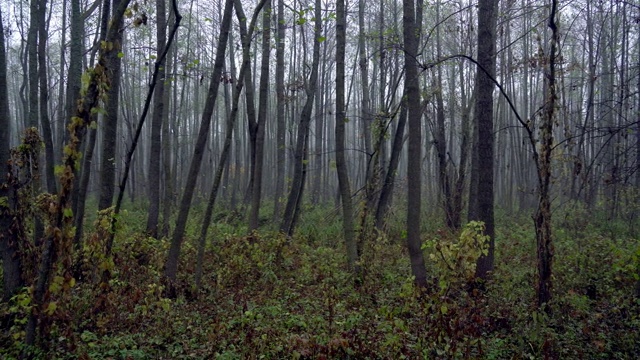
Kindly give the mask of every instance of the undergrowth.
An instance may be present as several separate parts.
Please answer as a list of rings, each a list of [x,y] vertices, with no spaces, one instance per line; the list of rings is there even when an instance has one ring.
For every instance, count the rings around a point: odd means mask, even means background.
[[[68,298],[51,311],[51,321],[34,357],[46,359],[324,359],[412,359],[475,358],[496,359],[634,359],[640,357],[640,305],[632,295],[638,272],[638,239],[627,232],[612,233],[612,227],[601,228],[576,214],[556,219],[553,303],[549,314],[535,310],[535,247],[532,220],[498,217],[496,241],[496,268],[491,280],[484,285],[485,291],[469,285],[476,257],[486,250],[481,223],[470,223],[461,234],[454,235],[431,226],[423,235],[425,256],[434,285],[425,293],[413,287],[400,219],[391,224],[389,235],[370,234],[362,245],[362,281],[357,284],[347,269],[339,215],[334,209],[306,208],[295,237],[290,239],[278,234],[267,221],[260,232],[245,236],[233,213],[219,213],[208,238],[202,289],[193,289],[196,251],[195,244],[199,227],[197,213],[188,228],[179,270],[180,297],[173,299],[164,298],[160,275],[169,241],[142,236],[143,211],[131,209],[123,218],[114,249],[113,276],[107,291],[91,280],[91,271],[69,291]],[[9,304],[2,303],[3,332],[0,337],[0,358],[18,358],[22,351],[23,322],[30,308],[27,293],[21,293]]]

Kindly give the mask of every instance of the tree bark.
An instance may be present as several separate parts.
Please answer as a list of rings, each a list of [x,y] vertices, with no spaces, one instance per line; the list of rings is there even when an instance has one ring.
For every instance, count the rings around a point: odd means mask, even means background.
[[[553,129],[555,118],[555,110],[557,97],[556,82],[556,65],[559,40],[559,34],[556,22],[558,0],[552,0],[548,23],[548,26],[552,32],[550,41],[549,60],[545,73],[545,84],[547,97],[545,101],[542,123],[540,127],[540,154],[534,153],[534,158],[537,164],[539,200],[538,208],[534,220],[536,231],[538,268],[538,280],[537,289],[538,307],[546,306],[545,311],[550,312],[549,302],[551,298],[552,284],[552,265],[554,252],[552,238],[551,213],[551,196],[550,192],[551,178],[551,164],[553,145]]]
[[[260,79],[258,117],[255,130],[254,147],[252,174],[253,183],[252,192],[251,210],[249,216],[249,230],[250,232],[258,228],[259,224],[259,212],[261,200],[264,154],[265,128],[268,110],[270,55],[270,43],[271,1],[267,0],[263,11],[262,48],[261,71]]]
[[[286,125],[285,122],[285,108],[286,98],[284,83],[284,51],[286,31],[286,26],[284,18],[284,4],[283,0],[278,0],[277,11],[277,23],[276,50],[276,116],[277,120],[276,139],[276,179],[274,201],[274,209],[273,220],[277,222],[280,216],[281,198],[284,192],[285,166],[286,157],[285,150]]]
[[[48,109],[49,91],[49,87],[47,73],[47,55],[46,51],[47,37],[46,8],[46,0],[41,0],[38,12],[38,60],[38,67],[40,91],[39,107],[40,111],[40,122],[42,130],[42,136],[45,147],[45,171],[47,193],[54,194],[57,192],[56,187],[56,181],[54,173],[54,164],[55,166],[54,151],[53,136],[50,118]]]
[[[100,168],[100,194],[98,208],[101,210],[111,207],[115,190],[115,183],[117,151],[117,142],[119,102],[119,92],[121,80],[121,57],[118,55],[122,48],[122,36],[123,20],[121,17],[119,22],[111,25],[120,30],[115,32],[115,37],[107,42],[105,46],[110,47],[112,46],[114,50],[107,53],[107,70],[110,81],[107,93],[107,98],[105,106],[106,113],[103,121],[102,154]],[[122,0],[112,0],[112,8],[115,12]]]
[[[494,267],[495,232],[494,227],[494,182],[493,178],[494,160],[493,109],[493,97],[496,62],[496,46],[495,33],[498,0],[480,0],[478,16],[478,53],[476,78],[475,117],[477,139],[475,141],[478,155],[473,157],[472,171],[476,171],[477,187],[476,199],[469,202],[475,206],[475,209],[470,208],[469,220],[476,220],[483,221],[485,225],[485,235],[489,236],[489,245],[488,254],[480,257],[477,262],[476,271],[476,278],[486,280]]]
[[[422,139],[422,114],[417,64],[418,42],[419,34],[416,30],[416,8],[414,0],[403,0],[403,29],[405,72],[405,96],[407,101],[409,134],[407,179],[408,183],[407,206],[407,245],[411,264],[411,268],[415,283],[418,287],[427,288],[427,274],[421,244],[420,232],[421,224],[421,204],[422,200],[421,193]]]
[[[12,229],[13,220],[12,211],[14,207],[14,198],[11,193],[11,189],[7,183],[8,163],[10,159],[10,135],[11,121],[9,109],[7,81],[7,68],[5,42],[4,26],[2,16],[2,10],[0,7],[0,129],[4,129],[0,132],[0,250],[2,254],[3,274],[3,300],[8,301],[24,284],[22,277],[22,265],[18,245],[18,239],[15,233]]]
[[[360,267],[358,263],[358,251],[355,239],[355,233],[353,217],[353,205],[351,195],[351,191],[345,154],[345,126],[346,120],[345,93],[345,59],[346,37],[346,24],[345,0],[338,0],[336,10],[336,105],[335,128],[335,151],[339,190],[342,205],[343,219],[343,231],[347,254],[348,266],[359,277]]]
[[[153,237],[158,237],[158,221],[160,209],[160,191],[161,175],[160,166],[162,155],[162,142],[161,135],[163,124],[163,117],[165,112],[164,95],[166,77],[165,58],[159,66],[158,79],[154,94],[154,109],[151,124],[151,143],[148,174],[149,206],[146,228],[146,232]],[[157,26],[156,32],[157,46],[157,57],[159,58],[166,45],[166,11],[165,0],[156,0]]]

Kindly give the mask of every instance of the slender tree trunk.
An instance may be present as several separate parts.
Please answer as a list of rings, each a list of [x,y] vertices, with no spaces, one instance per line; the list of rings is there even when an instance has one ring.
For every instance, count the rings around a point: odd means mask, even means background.
[[[278,0],[277,11],[277,23],[276,50],[276,116],[277,120],[276,149],[276,177],[274,205],[274,212],[273,217],[274,221],[278,221],[280,216],[280,210],[281,198],[284,192],[285,166],[286,157],[285,150],[286,125],[285,122],[285,108],[286,98],[284,83],[284,51],[286,31],[286,26],[284,18],[284,4],[283,0]]]
[[[4,25],[2,17],[2,10],[0,7],[0,129],[4,129],[0,132],[0,174],[2,174],[0,178],[0,251],[2,255],[3,275],[3,300],[8,301],[24,284],[22,277],[22,265],[18,245],[18,239],[15,232],[11,230],[13,219],[12,213],[14,206],[14,197],[11,193],[10,187],[6,184],[10,157],[10,137],[11,121],[9,109],[7,81],[7,68],[5,42]]]
[[[408,181],[407,208],[407,243],[414,280],[416,285],[422,288],[427,287],[427,274],[420,239],[422,190],[421,185],[422,147],[422,114],[418,73],[417,68],[418,39],[419,35],[416,24],[416,8],[414,0],[403,0],[403,27],[405,74],[405,96],[407,101],[409,134],[408,155],[408,169],[407,177]]]
[[[53,136],[48,108],[49,93],[49,89],[47,73],[47,55],[46,51],[47,37],[46,10],[46,0],[41,0],[38,12],[38,23],[39,27],[38,32],[38,65],[40,89],[40,97],[39,101],[40,115],[40,120],[45,148],[45,169],[47,192],[54,195],[57,191],[54,170],[55,161],[54,156],[54,151]]]
[[[163,61],[160,65],[158,76],[159,81],[156,86],[154,94],[154,108],[151,126],[151,144],[148,173],[149,207],[146,228],[146,232],[153,237],[158,237],[158,221],[160,209],[160,195],[161,173],[160,168],[162,153],[162,141],[161,137],[165,104],[164,94],[166,78],[166,71],[165,67],[166,61]],[[165,0],[156,0],[157,26],[156,32],[157,46],[157,58],[163,52],[166,45],[166,11]]]
[[[38,49],[37,45],[38,35],[39,6],[40,0],[30,0],[30,23],[27,38],[28,77],[28,110],[27,115],[28,117],[25,123],[28,127],[33,127],[38,128]]]
[[[27,39],[28,77],[28,112],[25,112],[28,117],[25,122],[27,127],[39,128],[39,116],[38,85],[39,81],[38,64],[38,40],[40,12],[40,0],[30,0],[30,21]],[[41,191],[40,169],[32,167],[30,175],[35,181],[33,184],[31,196],[35,198]],[[36,216],[33,235],[35,244],[39,244],[42,237],[44,229],[40,217]]]
[[[162,141],[162,153],[163,169],[162,174],[164,181],[164,188],[162,206],[162,226],[159,234],[160,238],[169,236],[170,228],[170,221],[172,209],[174,201],[174,193],[175,181],[173,177],[172,164],[172,147],[173,143],[171,137],[169,117],[168,109],[163,112],[163,120],[161,137]],[[171,95],[176,93],[176,85],[177,83],[175,75],[171,75],[170,79],[165,82],[172,85],[165,88],[164,95],[164,104],[170,104]],[[166,74],[170,74],[177,68],[175,65],[176,55],[176,46],[170,48],[167,57],[169,60],[166,61]],[[169,22],[174,26],[176,20],[175,16],[171,16]],[[175,100],[172,107],[177,107]]]
[[[537,295],[539,307],[546,306],[545,311],[550,312],[549,301],[551,300],[552,278],[553,249],[551,219],[551,196],[550,192],[551,178],[551,162],[553,146],[553,129],[555,118],[555,110],[557,98],[556,81],[556,63],[558,55],[559,33],[556,22],[557,10],[558,5],[557,0],[552,0],[548,23],[552,33],[550,41],[549,60],[548,66],[545,72],[545,81],[547,97],[545,101],[542,123],[540,127],[540,149],[539,156],[534,152],[538,173],[539,206],[534,219],[536,231],[538,267],[538,274]]]
[[[91,126],[87,129],[88,133],[84,141],[84,153],[82,159],[82,165],[80,169],[80,174],[74,178],[74,186],[77,190],[73,196],[73,210],[76,229],[74,241],[75,247],[78,250],[82,248],[82,243],[86,197],[92,170],[92,164],[97,134],[97,126]],[[82,35],[84,32],[84,26],[79,0],[72,0],[71,5],[72,10],[71,17],[71,41],[70,54],[71,58],[78,59],[82,57],[83,46]],[[77,101],[80,96],[81,70],[81,61],[71,61],[69,69],[69,83],[67,86],[67,96],[66,100],[67,112],[69,116],[75,113]],[[110,0],[104,0],[103,5],[103,13],[101,17],[100,28],[100,40],[106,39],[108,21],[110,12]],[[96,115],[92,114],[91,121],[96,121]]]
[[[319,1],[316,0],[315,20],[313,50],[313,58],[309,82],[306,85],[306,89],[307,97],[301,113],[296,141],[293,163],[293,178],[282,222],[280,226],[280,231],[290,236],[293,234],[299,214],[301,201],[303,195],[307,168],[309,131],[314,98],[316,94],[318,77],[318,72],[320,53],[320,39],[322,32],[322,21]]]
[[[259,96],[260,94],[258,116],[255,132],[254,159],[254,164],[252,168],[253,173],[252,175],[253,181],[251,210],[249,216],[249,231],[257,229],[259,225],[259,212],[261,200],[261,195],[263,171],[265,128],[268,110],[270,55],[270,42],[271,4],[270,0],[267,0],[263,12],[262,51],[260,83]]]
[[[350,185],[345,154],[345,126],[346,118],[345,95],[345,59],[346,37],[346,24],[345,0],[338,0],[336,11],[336,97],[335,140],[336,164],[341,202],[343,214],[343,226],[344,240],[346,245],[348,265],[350,269],[359,275],[358,252],[357,245],[355,239],[355,233],[353,217],[353,208]]]
[[[407,117],[407,110],[406,101],[403,100],[398,118],[398,122],[396,128],[393,140],[387,171],[381,189],[376,211],[375,225],[377,229],[384,230],[386,222],[386,218],[391,205],[396,176],[401,154],[405,139],[405,129]]]

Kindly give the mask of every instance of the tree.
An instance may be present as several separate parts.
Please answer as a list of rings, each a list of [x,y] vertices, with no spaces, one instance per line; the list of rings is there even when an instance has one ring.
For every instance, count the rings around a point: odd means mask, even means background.
[[[115,189],[116,153],[117,149],[116,145],[118,128],[119,96],[121,77],[121,64],[122,34],[123,20],[121,17],[118,23],[111,24],[119,29],[114,37],[103,46],[112,47],[117,51],[112,51],[107,53],[107,70],[110,81],[107,93],[105,108],[106,113],[103,122],[102,153],[100,169],[100,188],[99,209],[105,209],[111,207]],[[114,12],[117,9],[122,0],[112,0],[112,8]]]
[[[285,134],[285,105],[286,101],[285,97],[284,74],[285,73],[284,58],[286,27],[284,19],[284,5],[283,0],[278,0],[277,11],[277,23],[276,48],[276,107],[277,130],[276,139],[276,179],[274,195],[275,201],[273,218],[275,222],[279,219],[281,198],[284,191],[285,165]]]
[[[49,104],[49,88],[47,70],[47,32],[46,9],[46,0],[41,0],[38,10],[38,42],[37,53],[38,61],[39,93],[39,104],[40,122],[45,149],[45,166],[46,186],[47,192],[53,194],[57,192],[54,171],[55,160],[54,159],[54,151],[53,136],[48,108]]]
[[[265,125],[267,117],[269,89],[270,50],[271,44],[270,45],[271,1],[267,0],[263,12],[262,46],[261,71],[260,79],[258,117],[257,122],[249,124],[250,136],[253,150],[252,153],[252,184],[251,210],[249,216],[249,231],[257,229],[259,224],[259,212],[261,201],[261,193],[263,178],[264,146],[265,138]]]
[[[408,180],[407,207],[407,245],[409,253],[412,273],[416,285],[423,288],[427,287],[427,273],[421,246],[420,231],[421,205],[422,199],[421,195],[422,135],[422,126],[421,122],[422,116],[417,60],[419,33],[416,29],[416,7],[413,0],[403,0],[403,27],[405,74],[405,87],[404,94],[408,111],[408,122],[409,132],[407,182]]]
[[[496,44],[495,35],[497,4],[498,0],[480,0],[478,14],[478,47],[476,81],[475,110],[475,136],[474,143],[477,150],[472,160],[472,171],[475,175],[475,183],[472,179],[472,187],[473,191],[470,195],[469,220],[476,220],[483,221],[485,225],[485,234],[490,236],[488,254],[480,257],[477,262],[476,277],[484,280],[488,277],[494,266],[494,250],[495,246],[494,213],[493,165],[494,149],[493,120],[493,94],[496,62],[495,51]]]
[[[338,0],[336,8],[336,92],[335,147],[336,165],[338,178],[340,198],[342,203],[344,240],[346,245],[348,264],[350,269],[359,275],[358,252],[357,245],[355,239],[355,233],[353,217],[353,208],[350,185],[345,154],[345,122],[347,121],[345,113],[345,59],[346,37],[346,23],[345,0]]]
[[[551,196],[550,192],[551,178],[551,162],[554,143],[553,130],[554,126],[557,96],[556,81],[556,69],[558,58],[559,33],[556,21],[558,6],[557,0],[551,0],[548,26],[551,31],[548,58],[548,64],[545,70],[545,88],[546,96],[540,128],[540,153],[534,151],[534,159],[536,163],[538,179],[539,204],[534,219],[536,231],[538,277],[537,292],[538,307],[542,307],[549,304],[551,299],[553,250],[551,219]],[[545,310],[550,311],[548,305]]]
[[[156,86],[154,94],[154,109],[151,127],[151,144],[148,175],[149,193],[149,207],[146,230],[149,235],[154,237],[158,237],[158,221],[160,209],[160,192],[161,174],[160,170],[162,143],[161,135],[163,124],[163,118],[165,111],[164,97],[166,77],[165,60],[160,65],[158,77],[159,81]],[[157,26],[156,30],[157,48],[158,59],[166,46],[166,11],[165,0],[156,0]]]
[[[11,120],[9,111],[9,107],[7,83],[7,68],[4,27],[2,16],[2,10],[0,7],[0,130],[0,175],[0,252],[2,253],[3,275],[3,300],[8,301],[24,284],[22,277],[22,265],[18,247],[18,240],[12,228],[13,221],[13,217],[11,213],[14,206],[14,200],[7,179],[10,156],[10,136]]]

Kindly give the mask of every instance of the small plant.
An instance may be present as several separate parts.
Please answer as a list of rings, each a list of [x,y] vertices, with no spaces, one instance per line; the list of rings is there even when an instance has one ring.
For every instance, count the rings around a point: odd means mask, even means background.
[[[438,239],[433,239],[426,241],[422,248],[428,252],[429,259],[433,262],[436,273],[439,279],[439,287],[441,292],[446,293],[452,285],[458,285],[472,280],[475,274],[476,262],[479,257],[488,254],[489,242],[489,237],[484,235],[485,227],[483,222],[472,221],[465,225],[458,239],[455,241],[446,236],[442,236]]]

